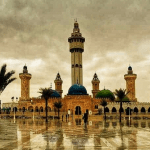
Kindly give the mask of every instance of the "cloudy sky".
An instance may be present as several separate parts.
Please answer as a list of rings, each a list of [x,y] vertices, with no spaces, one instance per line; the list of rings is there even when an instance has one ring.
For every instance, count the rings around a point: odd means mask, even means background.
[[[63,95],[66,95],[71,84],[71,55],[69,51],[69,46],[68,39],[73,31],[74,19],[77,18],[82,36],[85,37],[85,47],[83,55],[83,84],[86,88],[89,94],[91,94],[92,86],[91,81],[95,72],[97,73],[100,80],[100,89],[106,88],[112,91],[121,88],[126,88],[126,84],[124,78],[124,74],[126,74],[129,64],[131,65],[135,74],[137,74],[136,85],[136,96],[139,102],[150,102],[150,28],[150,0],[112,0],[114,1],[106,0],[56,0],[0,0],[0,61],[1,67],[5,62],[7,65],[7,71],[15,70],[15,76],[17,80],[10,84],[0,96],[2,103],[11,101],[11,96],[18,97],[21,95],[19,73],[21,73],[25,64],[27,65],[29,73],[32,73],[30,96],[33,97],[40,96],[37,92],[40,87],[49,87],[51,82],[54,90],[54,80],[58,72],[59,72],[63,81]]]

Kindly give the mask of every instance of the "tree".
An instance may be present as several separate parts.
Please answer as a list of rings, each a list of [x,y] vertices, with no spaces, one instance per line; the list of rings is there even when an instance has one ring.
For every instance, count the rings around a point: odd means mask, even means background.
[[[15,72],[14,70],[10,71],[11,72],[6,73],[6,66],[8,65],[5,64],[3,65],[2,66],[0,72],[0,94],[3,92],[7,85],[16,79],[17,78],[11,78],[12,76]]]
[[[107,101],[104,99],[103,98],[100,104],[100,105],[104,107],[104,110],[105,120],[106,122],[106,115],[105,108],[107,105]]]
[[[48,120],[47,116],[48,118],[47,113],[47,108],[48,100],[51,96],[53,94],[53,90],[50,88],[40,88],[38,93],[40,93],[42,98],[46,99],[45,100],[45,107],[46,111],[45,109],[46,115],[46,122],[48,122]]]
[[[121,115],[122,105],[122,101],[125,96],[128,96],[126,95],[130,92],[126,92],[126,89],[121,89],[121,87],[118,91],[117,88],[114,93],[120,101],[120,123],[121,121]]]
[[[56,107],[58,111],[58,119],[59,117],[59,113],[60,109],[62,106],[62,102],[60,101],[56,102],[54,102],[54,107]]]

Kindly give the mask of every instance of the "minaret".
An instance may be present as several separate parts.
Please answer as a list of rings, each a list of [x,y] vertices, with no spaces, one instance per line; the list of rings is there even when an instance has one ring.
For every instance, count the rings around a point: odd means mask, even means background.
[[[100,90],[99,91],[99,86],[100,80],[98,78],[97,74],[95,72],[92,82],[92,91],[93,97],[94,99],[96,95]]]
[[[30,97],[30,80],[32,75],[28,73],[27,67],[26,64],[23,68],[23,73],[20,73],[19,76],[21,80],[21,100],[28,100]]]
[[[55,85],[55,89],[60,95],[62,97],[63,90],[62,89],[62,85],[63,81],[62,80],[59,73],[57,73],[56,78],[54,81]]]
[[[83,78],[82,61],[82,53],[84,50],[84,45],[85,39],[80,32],[79,25],[77,21],[77,19],[74,24],[73,34],[72,32],[71,37],[68,38],[68,42],[70,43],[69,46],[70,44],[71,60],[71,73],[72,81],[72,85],[76,83],[78,78],[78,84],[84,85],[83,84]]]
[[[130,91],[129,92],[127,96],[128,97],[130,101],[137,101],[137,98],[135,96],[135,80],[137,77],[137,75],[135,74],[133,74],[132,67],[130,66],[129,65],[127,74],[124,75],[124,79],[126,80],[126,91]]]

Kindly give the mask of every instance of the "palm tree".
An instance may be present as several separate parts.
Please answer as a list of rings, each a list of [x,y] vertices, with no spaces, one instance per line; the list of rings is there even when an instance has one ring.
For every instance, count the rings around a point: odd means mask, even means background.
[[[118,91],[117,88],[114,93],[118,98],[120,101],[120,123],[121,121],[121,114],[122,110],[121,112],[122,108],[122,102],[123,98],[130,92],[126,92],[126,89],[121,89],[121,87]]]
[[[56,102],[54,102],[54,107],[56,107],[58,111],[58,119],[59,117],[59,113],[60,109],[62,106],[62,102],[60,101]]]
[[[3,64],[0,71],[0,94],[3,92],[7,85],[16,79],[17,78],[11,78],[12,76],[15,72],[14,70],[10,71],[11,72],[6,73],[6,66],[8,65],[4,64]]]
[[[47,108],[48,100],[51,96],[53,94],[53,90],[50,88],[40,88],[38,93],[42,94],[41,95],[41,97],[45,99],[45,107],[46,111],[45,109],[46,114],[46,122],[48,122],[48,118],[47,117],[48,117],[47,112]]]
[[[106,115],[105,108],[107,105],[107,101],[104,99],[103,98],[100,104],[100,105],[104,107],[104,110],[105,120],[106,122]]]

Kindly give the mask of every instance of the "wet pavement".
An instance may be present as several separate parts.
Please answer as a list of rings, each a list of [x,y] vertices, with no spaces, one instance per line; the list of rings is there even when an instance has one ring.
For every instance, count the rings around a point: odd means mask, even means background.
[[[102,121],[89,121],[86,127],[84,125],[83,120],[79,119],[68,121],[49,120],[48,124],[45,123],[45,120],[19,119],[14,120],[12,119],[0,119],[0,150],[79,150],[122,150],[126,149],[137,150],[150,150],[150,120],[123,120],[121,126],[117,120],[107,120],[106,122]]]

